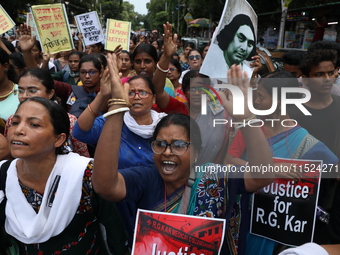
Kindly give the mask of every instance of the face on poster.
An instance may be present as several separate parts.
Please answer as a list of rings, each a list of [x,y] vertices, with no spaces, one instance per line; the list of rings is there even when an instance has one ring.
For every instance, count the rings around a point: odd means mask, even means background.
[[[256,55],[256,43],[257,21],[257,17],[254,11],[247,1],[228,0],[225,5],[222,17],[212,39],[212,43],[209,49],[201,69],[201,73],[205,74],[213,78],[225,78],[227,75],[227,71],[231,65],[241,65],[243,70],[247,72],[250,78],[253,69],[249,66],[252,56]]]

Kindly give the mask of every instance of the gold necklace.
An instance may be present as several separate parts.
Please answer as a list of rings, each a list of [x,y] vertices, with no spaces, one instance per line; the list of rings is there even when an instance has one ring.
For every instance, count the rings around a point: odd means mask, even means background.
[[[0,96],[0,99],[8,97],[9,95],[13,93],[15,86],[15,85],[12,81],[13,86],[12,90],[8,93],[5,95]]]

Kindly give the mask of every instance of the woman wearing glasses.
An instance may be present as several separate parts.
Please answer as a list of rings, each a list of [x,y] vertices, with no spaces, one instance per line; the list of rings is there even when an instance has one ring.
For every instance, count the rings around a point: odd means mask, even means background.
[[[83,111],[87,108],[88,104],[92,102],[96,96],[99,90],[100,84],[100,80],[102,75],[102,71],[103,67],[101,61],[94,55],[85,55],[80,59],[79,66],[79,76],[83,86],[74,86],[69,84],[63,83],[57,83],[55,87],[56,95],[61,98],[66,100],[67,108],[68,112],[74,115],[78,118]]]
[[[200,70],[201,66],[203,62],[203,58],[201,54],[198,50],[194,49],[189,52],[188,57],[189,69],[182,72],[181,76],[179,80],[180,83],[182,83],[183,78],[186,73],[191,70]]]
[[[107,200],[116,201],[133,201],[138,208],[160,211],[221,218],[227,218],[227,233],[232,230],[238,238],[234,239],[226,233],[225,250],[221,253],[229,255],[231,250],[237,250],[237,242],[239,254],[244,254],[244,247],[245,235],[243,227],[230,229],[229,221],[236,220],[235,224],[240,224],[240,218],[247,225],[246,210],[240,209],[244,206],[248,209],[249,193],[271,182],[273,177],[256,179],[254,173],[246,173],[240,175],[235,180],[228,174],[228,184],[215,174],[204,173],[200,171],[195,172],[194,165],[201,147],[201,136],[199,127],[189,116],[181,114],[168,115],[161,120],[156,127],[153,136],[152,148],[154,153],[154,164],[149,166],[136,166],[118,171],[118,160],[121,132],[124,120],[123,111],[128,110],[126,104],[129,99],[120,81],[117,68],[113,64],[115,56],[108,55],[111,78],[111,97],[113,102],[126,102],[125,105],[111,104],[106,117],[106,121],[99,140],[95,157],[95,167],[93,173],[93,185],[97,192]],[[256,128],[245,127],[242,130],[247,138],[247,142],[251,148],[251,165],[272,164],[269,147],[260,129]],[[232,112],[232,103],[224,96],[226,110]],[[251,114],[246,110],[246,115],[238,116],[240,120],[247,119]],[[246,92],[247,83],[240,83],[241,89]],[[236,73],[241,74],[240,69],[235,69]],[[227,206],[227,212],[222,209]],[[244,194],[240,198],[237,194]],[[259,146],[263,150],[258,150]]]
[[[18,93],[19,101],[22,102],[27,99],[31,97],[43,97],[55,101],[55,95],[54,84],[53,79],[51,75],[47,70],[43,69],[35,68],[37,69],[30,69],[24,72],[21,76],[18,83]],[[68,113],[70,121],[70,134],[69,139],[67,142],[67,148],[71,151],[77,153],[82,156],[88,157],[90,156],[86,145],[78,140],[73,136],[73,128],[77,119],[74,115]],[[4,135],[7,136],[7,132],[11,125],[12,121],[13,115],[9,117],[9,118],[6,124],[6,127]]]
[[[153,163],[153,155],[150,145],[152,140],[152,136],[155,126],[165,114],[151,110],[156,98],[153,82],[147,77],[141,76],[134,76],[129,81],[129,86],[128,99],[131,106],[130,110],[124,114],[124,121],[119,154],[118,163],[119,168],[127,168],[133,166],[145,166]],[[102,116],[97,117],[100,107],[110,96],[110,81],[108,77],[104,77],[106,82],[102,82],[101,89],[94,101],[88,105],[88,108],[80,116],[74,128],[73,133],[76,138],[85,143],[92,145],[97,143],[106,119]],[[124,224],[127,231],[131,237],[134,227],[135,216],[136,209],[133,203],[124,203],[117,206],[124,220]]]
[[[182,71],[180,63],[176,60],[174,59],[170,59],[169,68],[169,70],[167,74],[167,78],[171,81],[175,89],[175,93],[176,99],[182,102],[187,102],[187,100],[182,88],[182,84],[179,81],[180,76],[181,78]]]

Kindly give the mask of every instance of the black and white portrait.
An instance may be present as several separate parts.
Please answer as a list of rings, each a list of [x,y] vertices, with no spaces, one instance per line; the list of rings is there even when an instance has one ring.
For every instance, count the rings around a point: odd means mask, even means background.
[[[227,78],[227,71],[232,64],[241,65],[243,70],[247,72],[248,76],[251,77],[252,69],[249,64],[253,60],[250,58],[256,54],[256,41],[257,21],[257,17],[253,9],[246,1],[234,0],[230,0],[226,2],[223,13],[219,25],[214,33],[211,45],[201,68],[200,72],[213,78]]]

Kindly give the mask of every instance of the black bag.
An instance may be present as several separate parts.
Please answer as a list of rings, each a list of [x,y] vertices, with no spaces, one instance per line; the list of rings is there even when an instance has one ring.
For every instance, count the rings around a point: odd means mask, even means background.
[[[14,239],[7,234],[5,230],[5,208],[7,200],[6,195],[3,200],[0,204],[0,255],[15,255],[19,254],[19,249],[17,244]],[[2,165],[0,169],[0,190],[1,190],[5,193],[6,180],[7,176],[7,171],[12,161],[10,160],[9,160],[2,164]]]

